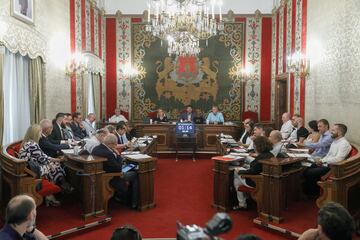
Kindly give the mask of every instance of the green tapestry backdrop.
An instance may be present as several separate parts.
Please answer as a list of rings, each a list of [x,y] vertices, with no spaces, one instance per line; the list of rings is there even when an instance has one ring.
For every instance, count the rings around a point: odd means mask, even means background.
[[[243,23],[226,23],[224,31],[217,36],[213,37],[208,40],[208,47],[203,43],[202,50],[198,56],[183,57],[179,56],[174,56],[170,57],[167,52],[166,42],[154,37],[149,33],[145,31],[145,24],[138,24],[134,23],[132,26],[133,54],[133,63],[139,71],[139,74],[134,81],[133,87],[132,116],[135,121],[141,121],[151,112],[159,108],[163,108],[171,119],[177,119],[178,115],[183,111],[186,105],[192,105],[198,116],[205,116],[210,110],[213,105],[217,105],[224,114],[227,121],[239,121],[241,112],[242,98],[241,82],[238,76],[238,69],[243,63],[243,40],[244,38]]]

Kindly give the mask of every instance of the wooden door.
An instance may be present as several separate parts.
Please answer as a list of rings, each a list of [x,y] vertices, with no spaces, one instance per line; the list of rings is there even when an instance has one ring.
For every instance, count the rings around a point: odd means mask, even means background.
[[[280,75],[279,74],[276,78],[275,85],[275,125],[277,129],[280,129],[282,122],[281,118],[283,113],[288,111],[288,75],[289,74],[285,73]]]

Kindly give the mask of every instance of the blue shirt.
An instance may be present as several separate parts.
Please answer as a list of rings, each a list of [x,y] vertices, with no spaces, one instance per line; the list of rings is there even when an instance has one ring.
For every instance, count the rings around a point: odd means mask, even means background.
[[[331,143],[333,142],[330,131],[327,131],[323,134],[322,134],[318,142],[314,143],[307,143],[306,142],[305,147],[311,148],[316,150],[312,153],[313,158],[314,157],[325,157],[329,151]]]
[[[221,112],[217,112],[215,115],[213,112],[210,112],[208,115],[207,119],[206,120],[210,122],[222,122],[222,123],[224,122],[224,118],[222,113]]]

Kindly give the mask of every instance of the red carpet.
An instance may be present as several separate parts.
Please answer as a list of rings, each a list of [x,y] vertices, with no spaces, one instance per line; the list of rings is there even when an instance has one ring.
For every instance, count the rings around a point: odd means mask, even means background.
[[[185,224],[196,224],[202,227],[217,212],[211,206],[213,195],[213,174],[212,170],[213,164],[213,160],[201,159],[194,162],[190,160],[181,160],[177,163],[172,159],[159,159],[157,170],[155,174],[155,196],[157,207],[153,209],[141,212],[133,211],[122,205],[115,202],[111,202],[109,208],[109,214],[112,218],[111,222],[94,229],[74,235],[63,238],[64,239],[84,239],[88,240],[109,239],[114,228],[127,224],[134,225],[141,233],[144,238],[166,237],[176,237],[176,221],[178,220]],[[38,227],[46,234],[53,234],[60,231],[74,227],[83,225],[84,223],[80,218],[80,203],[69,202],[64,203],[63,207],[59,208],[41,206],[38,210]],[[257,235],[264,239],[288,239],[275,232],[270,232],[254,224],[252,221],[256,216],[255,208],[251,210],[233,212],[229,213],[233,221],[233,229],[228,233],[222,236],[225,239],[233,239],[241,233],[252,233]],[[297,226],[297,230],[304,230],[315,225],[317,208],[313,207],[308,207],[309,204],[301,204],[296,206],[295,210],[291,216],[285,216],[285,221],[294,226]],[[99,219],[93,219],[88,221],[94,221]],[[306,213],[305,215],[298,215]]]

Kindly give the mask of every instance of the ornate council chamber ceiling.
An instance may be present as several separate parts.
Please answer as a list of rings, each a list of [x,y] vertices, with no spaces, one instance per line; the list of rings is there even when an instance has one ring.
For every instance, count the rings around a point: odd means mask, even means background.
[[[134,96],[132,106],[133,120],[141,120],[146,117],[148,113],[162,107],[172,119],[176,118],[186,105],[192,105],[198,116],[207,114],[213,105],[218,105],[221,111],[223,111],[227,120],[240,120],[241,109],[242,109],[241,83],[237,76],[237,66],[242,66],[243,58],[244,23],[226,23],[224,31],[217,36],[209,39],[207,48],[204,43],[201,53],[197,56],[169,56],[164,42],[145,31],[145,24],[133,24],[132,29],[133,51],[133,63],[141,73],[138,76],[134,81],[133,92]]]

